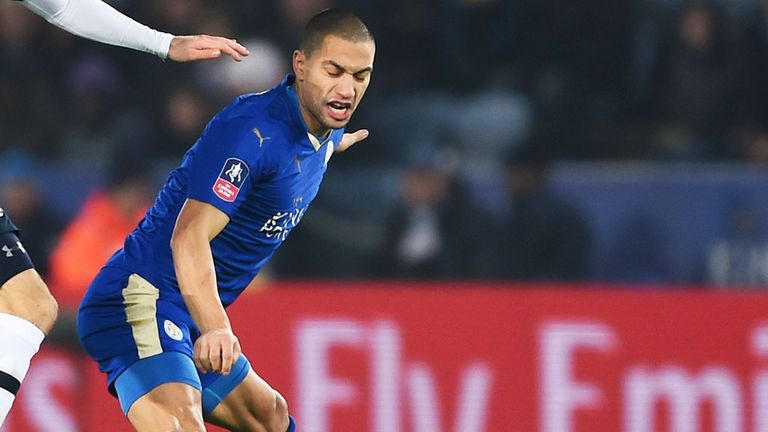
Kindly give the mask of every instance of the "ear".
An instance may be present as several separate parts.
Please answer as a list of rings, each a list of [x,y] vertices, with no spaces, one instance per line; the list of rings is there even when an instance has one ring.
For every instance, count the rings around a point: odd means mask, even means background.
[[[303,81],[305,77],[306,57],[303,51],[299,50],[294,50],[292,61],[294,73],[298,81]]]

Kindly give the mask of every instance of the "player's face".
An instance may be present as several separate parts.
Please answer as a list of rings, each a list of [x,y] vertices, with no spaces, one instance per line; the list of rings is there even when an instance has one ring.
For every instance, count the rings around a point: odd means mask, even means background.
[[[294,69],[299,83],[297,87],[301,104],[302,113],[307,125],[314,134],[323,135],[330,129],[337,129],[345,126],[362,98],[370,82],[375,52],[375,45],[373,41],[355,42],[331,35],[326,37],[322,45],[307,58],[301,50],[294,53]]]

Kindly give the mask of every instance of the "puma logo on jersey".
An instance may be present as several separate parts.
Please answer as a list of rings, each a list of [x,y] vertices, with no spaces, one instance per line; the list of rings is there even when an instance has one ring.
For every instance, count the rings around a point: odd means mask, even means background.
[[[5,257],[9,258],[14,256],[13,251],[17,250],[21,251],[22,255],[27,253],[25,249],[20,241],[17,241],[15,246],[11,247],[7,246],[9,245],[4,245],[1,250],[5,253]]]
[[[270,139],[270,137],[264,137],[258,128],[253,128],[252,130],[259,140],[259,146],[261,147],[265,141]]]

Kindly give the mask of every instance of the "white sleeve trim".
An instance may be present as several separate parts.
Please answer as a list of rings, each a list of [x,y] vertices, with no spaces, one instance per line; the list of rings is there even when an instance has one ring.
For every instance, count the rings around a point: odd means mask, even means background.
[[[44,18],[49,22],[73,34],[89,39],[108,44],[125,47],[158,55],[163,59],[167,58],[171,42],[174,36],[171,34],[160,32],[137,22],[121,13],[109,5],[100,0],[25,0],[20,3]]]

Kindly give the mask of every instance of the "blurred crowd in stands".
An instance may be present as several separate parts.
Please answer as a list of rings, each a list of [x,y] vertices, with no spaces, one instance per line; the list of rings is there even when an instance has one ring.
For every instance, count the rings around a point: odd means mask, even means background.
[[[0,2],[0,202],[22,230],[22,239],[55,293],[76,302],[95,272],[140,219],[168,171],[177,163],[213,114],[237,94],[268,89],[286,75],[305,20],[329,5],[353,8],[365,18],[377,39],[377,58],[371,87],[349,128],[370,127],[371,138],[334,160],[317,200],[270,267],[266,278],[377,278],[661,282],[768,287],[768,244],[763,226],[766,216],[748,200],[720,216],[729,221],[708,249],[687,251],[702,256],[702,270],[683,274],[648,271],[598,274],[594,264],[599,229],[596,219],[550,182],[565,165],[610,163],[611,169],[632,170],[638,163],[668,166],[678,174],[692,165],[730,164],[730,171],[758,170],[758,186],[768,158],[768,1],[540,0],[382,0],[362,2],[322,0],[230,0],[223,2],[196,0],[115,0],[108,3],[152,27],[178,34],[210,33],[235,37],[252,51],[242,65],[222,59],[200,64],[173,64],[147,55],[76,39],[10,2]],[[632,269],[666,265],[645,223],[627,223],[632,233],[611,257],[619,259],[626,250],[645,252],[625,257]]]

